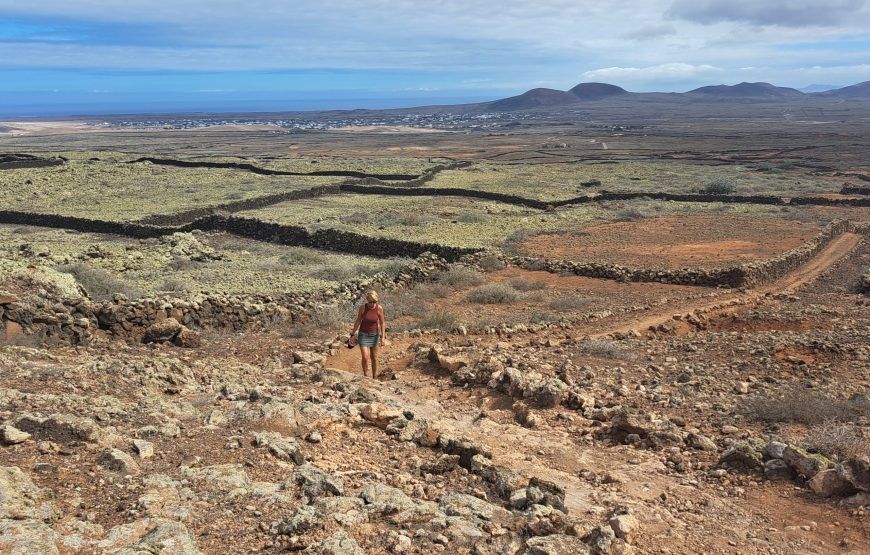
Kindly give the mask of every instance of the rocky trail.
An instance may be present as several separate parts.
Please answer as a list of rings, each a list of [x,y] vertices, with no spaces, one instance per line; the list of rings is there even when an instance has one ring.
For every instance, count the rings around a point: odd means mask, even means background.
[[[711,301],[694,300],[644,311],[641,316],[613,317],[592,324],[580,323],[554,333],[463,337],[414,340],[402,335],[384,349],[379,380],[358,378],[390,400],[490,450],[494,461],[514,471],[552,481],[565,490],[565,506],[574,514],[601,517],[611,505],[629,507],[641,520],[644,539],[654,542],[665,538],[673,552],[742,552],[758,550],[783,553],[833,549],[837,541],[845,553],[867,539],[870,529],[862,519],[836,513],[837,527],[818,525],[831,520],[830,506],[807,503],[804,495],[793,495],[793,487],[779,483],[709,479],[707,472],[715,466],[715,457],[707,453],[695,478],[684,475],[675,481],[669,461],[654,453],[624,445],[604,447],[595,442],[601,431],[581,413],[559,407],[533,411],[530,400],[513,397],[485,384],[456,383],[452,370],[426,356],[431,345],[442,343],[468,353],[484,351],[512,359],[528,357],[527,348],[546,345],[550,354],[533,359],[536,364],[556,364],[552,359],[565,359],[572,346],[585,341],[616,337],[639,337],[682,314],[683,323],[699,315],[715,312],[717,317],[750,311],[759,306],[780,303],[848,257],[862,241],[862,236],[848,233],[837,238],[803,266],[769,284],[754,289],[713,293]],[[358,351],[343,349],[325,361],[325,365],[359,375]],[[691,325],[673,331],[682,334],[702,331]],[[453,361],[458,365],[471,361],[459,353]],[[746,484],[764,489],[747,496]],[[663,356],[657,360],[677,362],[675,357]],[[771,496],[777,499],[775,508],[770,504]]]

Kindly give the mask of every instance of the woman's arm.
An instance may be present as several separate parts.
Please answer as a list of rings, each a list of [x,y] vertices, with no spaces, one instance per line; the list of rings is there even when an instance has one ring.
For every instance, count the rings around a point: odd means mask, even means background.
[[[386,334],[385,327],[385,315],[382,306],[378,312],[380,332],[380,345],[384,347]]]
[[[357,331],[360,327],[363,315],[363,306],[361,306],[358,311],[358,313],[351,332],[350,335],[353,336]]]

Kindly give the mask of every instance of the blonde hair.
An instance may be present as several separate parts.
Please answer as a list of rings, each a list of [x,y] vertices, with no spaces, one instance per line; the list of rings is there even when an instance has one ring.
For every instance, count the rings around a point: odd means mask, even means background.
[[[370,299],[374,301],[376,304],[379,300],[379,296],[376,290],[370,290],[366,292],[366,300]]]

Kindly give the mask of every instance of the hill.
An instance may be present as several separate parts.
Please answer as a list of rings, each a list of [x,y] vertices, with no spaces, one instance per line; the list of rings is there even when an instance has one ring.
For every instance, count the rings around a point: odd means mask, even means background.
[[[571,93],[559,90],[544,88],[535,88],[516,96],[494,101],[485,105],[487,109],[497,111],[510,111],[561,105],[575,102],[579,99]]]
[[[598,100],[619,95],[630,94],[626,90],[618,86],[605,83],[588,82],[590,83],[580,83],[568,91],[581,100]]]
[[[825,96],[836,96],[844,98],[870,98],[870,80],[853,85],[820,93]]]
[[[751,83],[747,82],[743,82],[736,85],[718,85],[701,87],[684,93],[690,95],[720,98],[721,99],[776,99],[795,98],[803,96],[805,94],[793,88],[783,87],[778,87],[769,83],[761,82]]]

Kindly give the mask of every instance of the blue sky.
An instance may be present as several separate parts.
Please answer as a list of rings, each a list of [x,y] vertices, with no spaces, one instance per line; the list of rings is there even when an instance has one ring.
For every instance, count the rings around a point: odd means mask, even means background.
[[[679,91],[709,84],[762,80],[796,88],[814,84],[846,85],[870,79],[870,0],[789,1],[709,0],[588,1],[580,0],[358,0],[282,1],[252,0],[41,0],[34,2],[0,0],[0,116],[186,110],[278,110],[400,106],[485,100],[515,94],[533,87],[568,88],[582,81],[607,81],[635,91]]]

